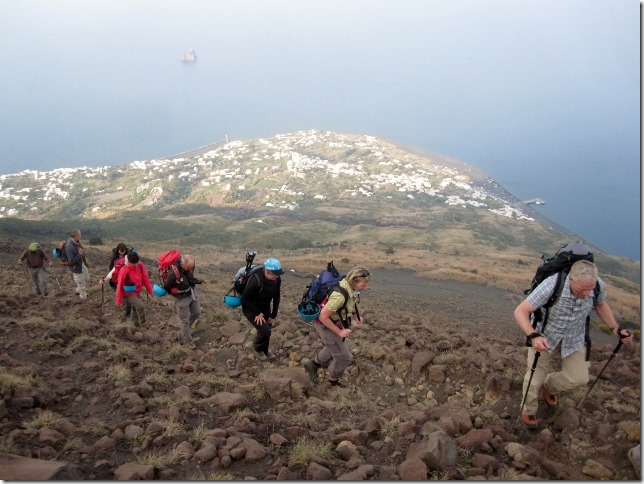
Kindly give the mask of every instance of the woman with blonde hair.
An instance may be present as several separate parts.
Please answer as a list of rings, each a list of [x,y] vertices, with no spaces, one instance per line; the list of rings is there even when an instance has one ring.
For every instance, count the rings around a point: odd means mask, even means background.
[[[357,307],[360,293],[368,287],[370,276],[369,270],[363,266],[355,266],[328,295],[321,305],[320,315],[315,321],[315,328],[325,347],[312,360],[304,365],[307,372],[314,383],[318,380],[317,369],[328,366],[329,376],[329,383],[333,386],[345,387],[339,380],[352,361],[352,354],[345,339],[352,334],[351,325],[353,314],[355,323],[362,324],[362,319],[359,314]]]

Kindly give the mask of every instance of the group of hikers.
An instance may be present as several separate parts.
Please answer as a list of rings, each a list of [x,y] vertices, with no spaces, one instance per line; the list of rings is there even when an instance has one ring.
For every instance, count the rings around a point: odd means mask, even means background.
[[[589,355],[590,343],[587,332],[589,314],[592,309],[624,344],[632,343],[632,333],[618,326],[607,300],[606,288],[594,263],[587,260],[575,261],[562,281],[558,273],[545,277],[514,310],[515,323],[525,335],[529,346],[519,419],[527,429],[539,429],[540,423],[536,416],[540,394],[548,410],[556,408],[559,400],[558,395],[587,384],[589,380]],[[183,342],[195,345],[190,326],[202,315],[196,286],[202,282],[194,276],[195,260],[190,254],[179,254],[170,266],[162,287],[152,284],[147,270],[135,249],[119,243],[113,251],[108,274],[100,279],[99,284],[108,284],[115,292],[115,304],[124,306],[122,321],[130,317],[136,326],[146,323],[146,310],[140,295],[143,288],[150,294],[162,295],[168,293],[174,297],[176,310],[180,323],[180,335]],[[351,320],[362,325],[363,320],[358,311],[359,294],[368,288],[371,275],[366,267],[360,265],[352,268],[339,282],[340,290],[330,292],[320,307],[314,326],[324,347],[303,366],[313,382],[318,383],[318,370],[327,369],[329,385],[344,387],[340,380],[352,361],[353,357],[346,340],[352,335]],[[277,359],[269,348],[272,329],[280,307],[283,267],[277,258],[268,258],[248,280],[241,296],[242,313],[256,331],[253,348],[259,360],[271,361]],[[80,229],[73,229],[64,247],[67,261],[81,303],[87,299],[87,285],[90,281]],[[21,265],[26,259],[37,294],[44,296],[48,294],[44,265],[52,266],[52,261],[37,243],[32,243],[17,260]],[[551,372],[551,361],[557,352],[561,358],[561,370]],[[534,315],[543,307],[547,307],[547,316],[539,321]]]

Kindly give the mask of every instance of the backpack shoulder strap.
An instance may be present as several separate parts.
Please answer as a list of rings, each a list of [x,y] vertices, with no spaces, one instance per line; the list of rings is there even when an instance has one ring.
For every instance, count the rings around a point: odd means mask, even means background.
[[[259,291],[260,293],[263,289],[263,282],[262,278],[260,278],[259,274],[260,270],[258,269],[251,275],[254,275],[256,278],[258,282],[259,286]]]
[[[332,292],[338,292],[343,296],[344,300],[344,302],[340,309],[338,310],[338,314],[340,314],[343,310],[345,314],[345,317],[347,312],[346,308],[348,301],[349,296],[348,291],[344,288],[338,283],[330,289],[329,294]]]
[[[564,270],[557,273],[557,277],[554,288],[552,294],[544,306],[547,309],[553,306],[554,304],[560,296],[563,290],[565,284],[565,280],[567,276],[569,271]]]
[[[564,270],[557,273],[557,278],[551,296],[545,304],[539,308],[537,308],[533,314],[532,323],[533,328],[536,329],[539,321],[543,320],[543,324],[541,330],[544,331],[547,324],[550,310],[561,294],[563,289],[568,272]],[[531,346],[531,342],[530,338],[526,338],[526,346]],[[539,313],[543,307],[543,314]]]

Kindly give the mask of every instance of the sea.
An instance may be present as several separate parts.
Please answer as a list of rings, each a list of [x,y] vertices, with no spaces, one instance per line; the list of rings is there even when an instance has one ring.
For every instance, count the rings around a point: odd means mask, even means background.
[[[526,2],[496,1],[275,0],[237,2],[185,0],[85,2],[74,0],[26,0],[4,2],[0,19],[0,50],[3,60],[0,81],[0,175],[28,169],[48,170],[61,167],[121,165],[137,160],[164,158],[224,139],[268,138],[281,133],[313,129],[370,135],[455,158],[481,169],[519,199],[542,198],[546,203],[535,208],[571,232],[570,237],[586,241],[611,254],[641,260],[640,190],[640,15],[638,3],[591,0]],[[196,51],[196,62],[180,62],[180,55],[189,49]]]

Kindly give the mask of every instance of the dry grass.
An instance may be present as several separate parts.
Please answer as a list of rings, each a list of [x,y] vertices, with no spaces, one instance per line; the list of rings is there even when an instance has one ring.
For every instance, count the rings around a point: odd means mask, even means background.
[[[37,387],[42,380],[41,377],[32,373],[30,369],[24,369],[24,371],[28,371],[28,373],[24,375],[20,373],[20,368],[14,369],[14,372],[10,372],[7,368],[0,366],[0,389],[2,389],[3,393],[10,393],[16,388],[20,386]]]
[[[12,443],[11,443],[3,442],[5,443],[0,443],[0,452],[6,453],[9,454],[19,454],[19,450],[17,446]]]
[[[166,395],[160,395],[147,399],[146,403],[150,406],[156,408],[164,408],[174,406],[176,403],[170,396]]]
[[[99,338],[89,335],[81,335],[81,336],[74,338],[70,344],[70,348],[77,350],[78,349],[85,345],[91,346],[93,345],[101,349],[105,350],[110,348],[111,344],[107,339],[103,338]]]
[[[203,421],[200,421],[198,425],[194,427],[191,434],[190,441],[196,445],[201,444],[207,435],[208,429]]]
[[[327,443],[320,443],[309,440],[303,437],[302,439],[298,440],[289,453],[289,464],[296,466],[307,466],[314,456],[315,457],[325,459],[330,459],[332,456],[331,444]]]
[[[144,377],[144,381],[152,385],[167,385],[171,383],[170,379],[166,373],[159,370],[149,374]]]
[[[213,480],[218,481],[231,481],[236,480],[235,475],[229,471],[214,471],[205,473],[201,470],[196,470],[184,478],[190,481],[196,480],[197,481],[209,481]]]
[[[353,425],[351,422],[345,421],[341,421],[339,422],[335,422],[329,427],[329,431],[334,434],[337,434],[348,431],[353,429]]]
[[[151,435],[148,430],[144,430],[137,435],[133,437],[126,438],[126,441],[130,448],[140,447],[145,441],[151,439]]]
[[[119,385],[123,385],[131,383],[132,377],[131,370],[124,365],[120,364],[116,364],[108,367],[104,371],[106,379],[115,383]]]
[[[183,424],[174,420],[169,418],[163,419],[153,419],[152,422],[160,425],[163,429],[163,435],[169,437],[174,437],[180,435],[184,432],[185,428]]]
[[[63,446],[62,451],[63,452],[75,452],[79,451],[85,447],[85,445],[81,438],[73,438],[68,440],[67,440]]]
[[[79,429],[80,432],[88,434],[94,437],[101,437],[110,434],[110,430],[106,424],[102,422],[97,422],[93,423],[86,423],[82,425]]]
[[[400,423],[400,417],[397,416],[383,422],[380,427],[378,431],[378,436],[382,439],[395,433]]]
[[[61,417],[57,415],[53,412],[49,410],[44,410],[33,419],[27,423],[27,428],[35,429],[46,428],[56,428],[56,425],[61,421]]]
[[[186,457],[186,454],[175,445],[168,451],[165,449],[153,449],[141,454],[137,455],[136,459],[138,463],[152,466],[158,469],[162,469],[177,464]]]
[[[293,416],[293,422],[296,424],[309,430],[319,430],[321,423],[317,414],[310,413],[304,412],[300,412]]]
[[[462,360],[464,356],[461,352],[455,351],[445,351],[436,356],[434,360],[433,359],[433,364],[437,364],[451,366],[457,366]]]

